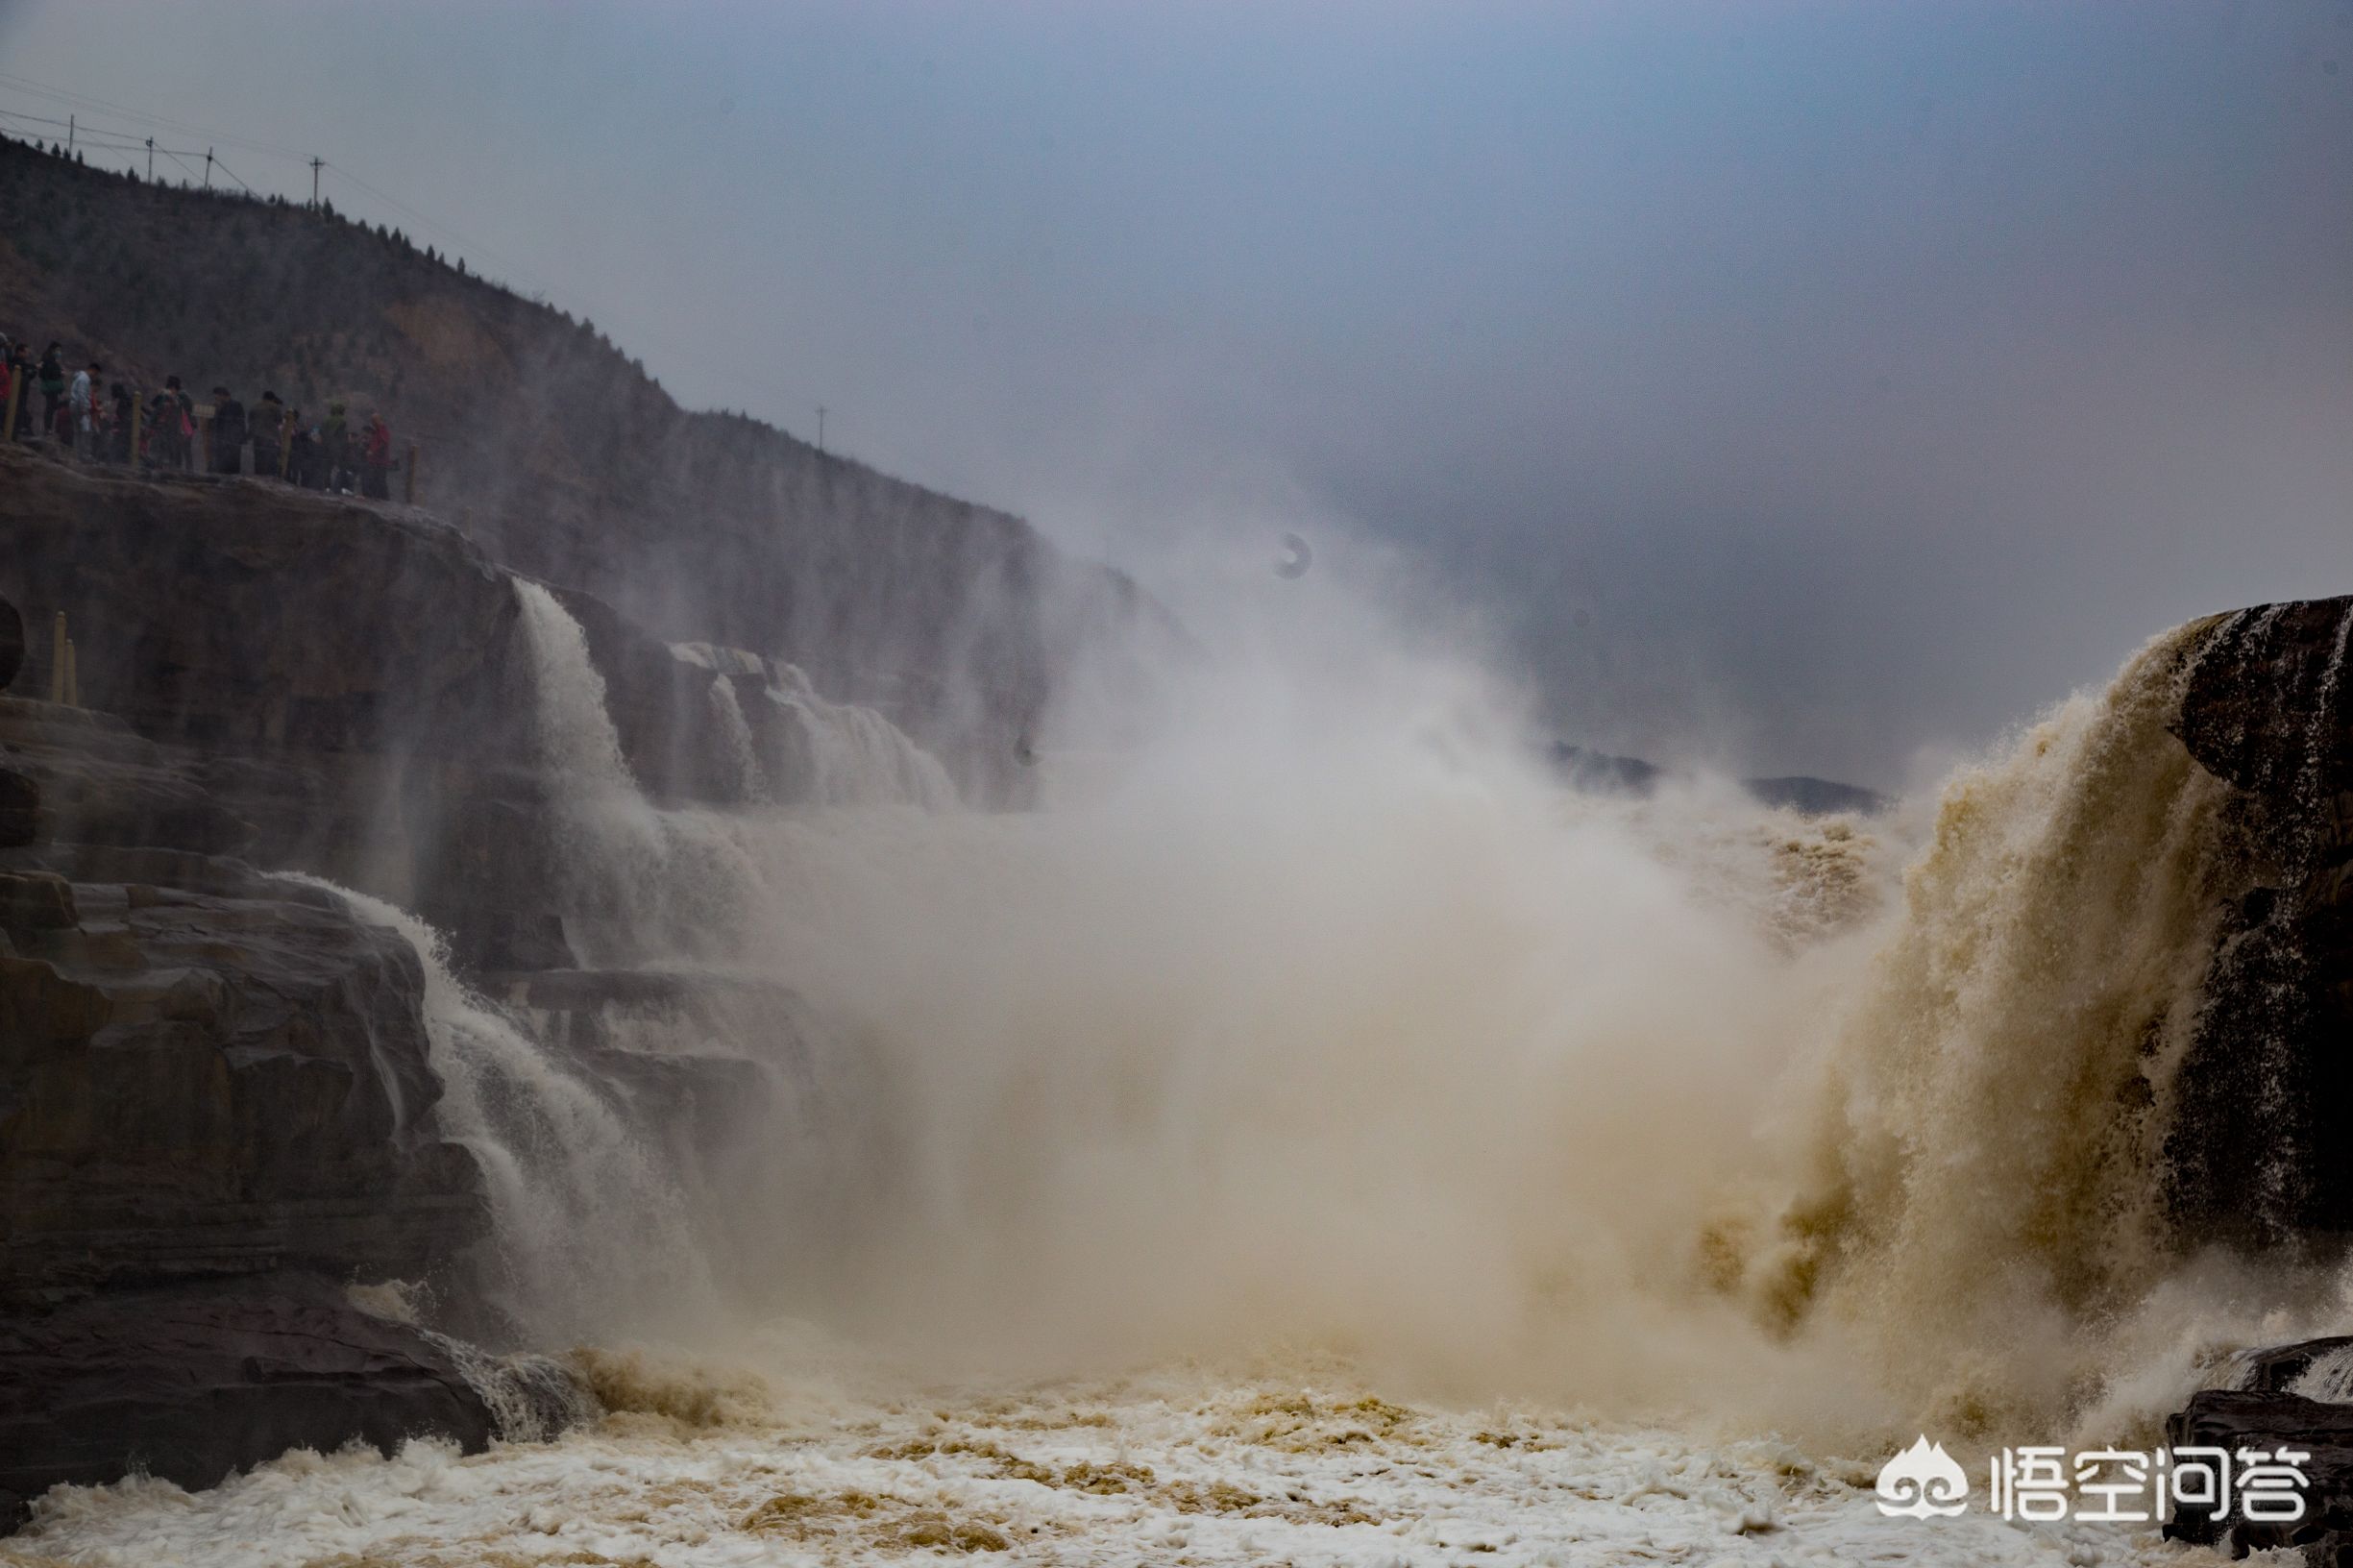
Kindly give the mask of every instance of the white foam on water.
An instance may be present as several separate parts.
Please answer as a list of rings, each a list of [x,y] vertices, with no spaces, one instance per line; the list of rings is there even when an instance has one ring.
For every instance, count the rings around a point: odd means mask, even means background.
[[[2153,1529],[2073,1524],[2014,1528],[1981,1511],[1949,1520],[1886,1519],[1875,1510],[1869,1466],[1821,1460],[1769,1438],[1699,1441],[1686,1432],[1598,1424],[1572,1411],[1513,1403],[1468,1410],[1382,1401],[1337,1367],[1230,1372],[1175,1367],[1112,1382],[936,1390],[924,1397],[890,1398],[831,1378],[778,1380],[772,1409],[690,1427],[649,1405],[551,1445],[502,1446],[474,1459],[421,1442],[396,1457],[292,1455],[194,1499],[155,1481],[52,1492],[20,1549],[90,1565],[283,1568],[319,1563],[640,1562],[674,1568],[732,1564],[937,1562],[944,1556],[1016,1561],[1440,1567],[1469,1562],[1612,1568],[1644,1561],[1751,1568],[1892,1562],[1957,1568],[2220,1564],[2219,1556],[2160,1544]]]

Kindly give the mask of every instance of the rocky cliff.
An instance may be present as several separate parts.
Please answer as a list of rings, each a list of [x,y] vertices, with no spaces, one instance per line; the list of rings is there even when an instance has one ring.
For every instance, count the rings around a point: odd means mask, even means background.
[[[467,1304],[470,1259],[490,1224],[481,1168],[448,1127],[418,949],[327,890],[279,873],[311,873],[422,912],[452,935],[456,962],[572,1027],[572,1058],[688,1158],[709,1123],[756,1094],[741,1062],[614,1051],[597,1034],[609,1005],[690,1007],[650,977],[587,972],[554,900],[560,832],[550,803],[568,759],[550,753],[521,582],[460,531],[422,512],[328,499],[259,481],[130,478],[0,446],[0,663],[13,686],[0,693],[0,1518],[53,1482],[114,1479],[132,1464],[195,1485],[283,1450],[434,1432],[478,1446],[492,1430],[488,1407],[441,1341],[353,1307],[343,1286],[404,1280],[438,1289],[449,1319],[496,1333],[497,1319]],[[672,647],[591,595],[557,589],[606,684],[604,707],[633,782],[672,804],[741,800],[751,766],[771,798],[789,804],[817,784],[795,767],[818,700],[768,655],[706,646]],[[72,644],[81,706],[47,702],[59,615]]]
[[[1178,635],[1166,617],[1119,574],[1065,556],[1020,519],[895,479],[741,416],[688,413],[589,323],[459,272],[392,233],[297,207],[143,184],[0,137],[0,184],[10,216],[0,239],[0,328],[90,355],[152,388],[176,372],[196,389],[223,381],[249,403],[269,386],[315,418],[331,397],[385,411],[401,442],[420,441],[417,501],[463,527],[494,561],[597,595],[660,637],[759,649],[799,665],[830,696],[877,705],[940,753],[968,788],[1018,781],[1007,760],[1056,683],[1080,662],[1107,674],[1136,637],[1162,644]]]
[[[2353,1100],[2353,694],[2343,679],[2353,600],[2341,598],[2259,607],[2216,619],[2191,656],[2176,732],[2200,765],[2232,787],[2225,818],[2225,862],[2236,875],[2194,1042],[2180,1071],[2181,1106],[2172,1140],[2175,1213],[2190,1235],[2249,1245],[2275,1244],[2296,1237],[2353,1235],[2353,1146],[2337,1134],[2336,1110]]]
[[[82,708],[11,705],[0,739],[39,790],[42,835],[65,843],[251,855],[380,895],[452,933],[467,962],[491,969],[540,968],[571,961],[551,911],[528,895],[551,885],[548,760],[516,580],[464,532],[424,511],[322,497],[267,481],[140,478],[67,465],[0,446],[0,506],[11,547],[0,558],[0,590],[31,629],[16,691],[48,691],[58,615],[72,639]],[[552,590],[584,630],[625,760],[637,783],[661,803],[737,801],[745,792],[744,759],[713,687],[727,683],[771,796],[782,804],[815,792],[802,720],[822,702],[769,653],[666,643],[593,594]]]
[[[2184,1246],[2213,1242],[2303,1259],[2341,1259],[2353,1230],[2353,1153],[2336,1117],[2353,1095],[2353,731],[2344,664],[2353,629],[2353,598],[2258,606],[2212,620],[2190,651],[2174,731],[2203,769],[2230,786],[2222,823],[2226,902],[2191,1045],[2178,1072],[2174,1125],[2168,1143],[2170,1209]],[[2353,1562],[2353,1340],[2332,1337],[2243,1355],[2167,1424],[2171,1445],[2302,1453],[2309,1482],[2305,1517],[2291,1523],[2253,1523],[2187,1507],[2166,1527],[2169,1537],[2247,1551],[2300,1547],[2308,1564]]]

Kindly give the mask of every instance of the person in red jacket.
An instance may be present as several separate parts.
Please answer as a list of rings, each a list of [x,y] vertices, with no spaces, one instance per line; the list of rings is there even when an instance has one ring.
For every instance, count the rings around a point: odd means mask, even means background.
[[[391,453],[392,438],[388,426],[380,412],[372,412],[363,434],[361,471],[361,493],[366,497],[381,500],[389,498],[388,476],[392,461]]]

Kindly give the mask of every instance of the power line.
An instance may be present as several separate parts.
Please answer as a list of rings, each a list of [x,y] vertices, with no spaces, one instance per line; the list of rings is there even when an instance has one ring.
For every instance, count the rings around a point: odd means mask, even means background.
[[[330,161],[325,166],[337,172],[340,177],[424,227],[479,256],[486,257],[514,273],[531,282],[534,275],[512,259],[485,245],[439,223],[413,208],[362,180],[347,166]]]
[[[313,205],[321,197],[317,176],[321,168],[331,168],[353,185],[447,241],[487,258],[527,282],[540,283],[530,270],[483,243],[436,221],[343,165],[282,146],[135,110],[109,101],[0,71],[0,84],[46,99],[92,107],[145,124],[168,127],[208,136],[216,143],[246,146],[270,155],[289,158],[312,167],[314,178]],[[145,152],[150,142],[137,135],[93,129],[90,135],[111,137],[130,146],[113,149]],[[69,123],[45,117],[0,110],[15,118],[55,126]],[[200,149],[172,149],[157,146],[155,151],[192,158],[200,155]],[[252,187],[240,179],[237,183],[250,191]]]
[[[110,150],[144,152],[148,143],[145,138],[121,133],[94,129],[86,124],[79,127],[78,142]],[[65,126],[70,122],[25,114],[18,111],[0,110],[0,118],[57,126]],[[190,157],[199,156],[198,149],[169,149],[159,146],[158,151]]]
[[[311,155],[293,151],[283,146],[137,110],[100,98],[55,87],[8,73],[0,73],[0,83],[43,98],[95,108],[147,124],[159,125],[208,137],[218,143],[242,146],[257,152],[306,161]]]

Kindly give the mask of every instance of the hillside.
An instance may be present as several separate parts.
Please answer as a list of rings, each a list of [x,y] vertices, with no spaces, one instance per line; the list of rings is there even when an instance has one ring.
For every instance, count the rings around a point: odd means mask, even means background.
[[[331,398],[384,411],[400,443],[422,442],[416,501],[460,522],[498,560],[601,595],[662,634],[758,649],[799,663],[835,696],[873,702],[970,769],[1012,753],[1057,678],[1076,662],[1126,646],[1130,634],[1174,635],[1168,619],[1118,573],[1066,557],[1021,519],[897,480],[740,415],[688,412],[590,323],[462,272],[398,234],[298,206],[161,185],[88,168],[34,145],[0,139],[0,329],[97,359],[152,388],[176,372],[197,393],[221,382],[251,403],[265,386],[314,416]]]

